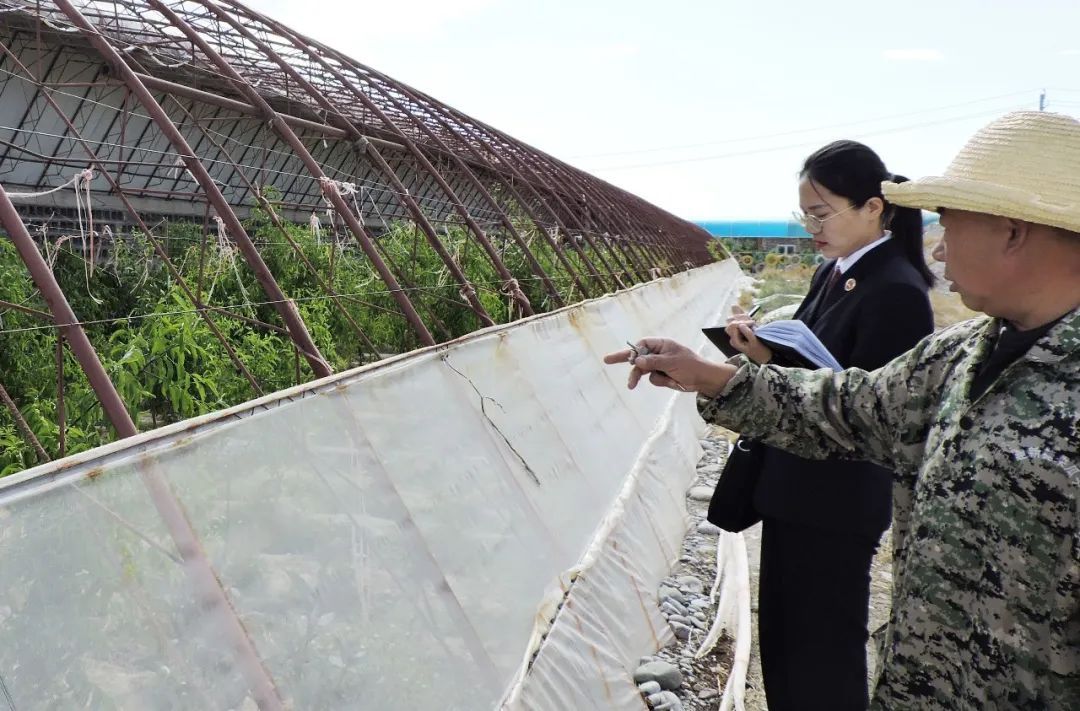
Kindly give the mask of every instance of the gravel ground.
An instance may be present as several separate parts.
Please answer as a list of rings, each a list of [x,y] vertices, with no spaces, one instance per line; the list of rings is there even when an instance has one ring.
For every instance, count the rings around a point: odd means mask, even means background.
[[[681,705],[674,705],[671,695],[653,695],[653,708],[668,711],[703,711],[717,709],[733,658],[733,640],[725,639],[708,655],[697,661],[692,657],[713,620],[714,608],[706,603],[716,572],[716,532],[701,524],[705,519],[708,499],[701,500],[715,485],[726,455],[729,433],[719,428],[711,428],[708,434],[701,442],[705,453],[698,465],[698,475],[689,492],[687,503],[691,521],[679,559],[661,588],[661,599],[676,590],[683,603],[664,610],[679,636],[681,625],[688,640],[680,640],[651,657],[643,658],[642,663],[667,663],[679,668],[683,683],[676,689],[670,689]],[[752,606],[753,642],[746,692],[746,709],[755,711],[767,708],[762,682],[757,640],[757,599],[760,541],[760,524],[744,532],[749,559]],[[872,568],[870,615],[870,629],[874,630],[886,621],[889,613],[892,582],[891,569],[891,540],[886,533]],[[876,657],[872,643],[868,646],[869,666],[872,676]],[[699,609],[706,620],[704,631],[692,617]],[[669,679],[661,679],[663,690],[671,687]],[[652,679],[644,671],[641,678]],[[655,687],[646,687],[646,691],[655,691]]]

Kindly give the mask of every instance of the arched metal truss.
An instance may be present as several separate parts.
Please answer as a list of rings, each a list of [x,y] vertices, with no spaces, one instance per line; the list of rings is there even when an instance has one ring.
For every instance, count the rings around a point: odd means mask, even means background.
[[[335,292],[334,279],[311,264],[289,230],[305,224],[365,258],[390,300],[383,306],[408,325],[412,346],[435,344],[461,333],[417,301],[416,264],[390,254],[380,240],[396,225],[407,225],[455,289],[450,299],[475,328],[529,315],[712,261],[705,231],[441,103],[231,0],[137,1],[71,0],[0,0],[0,218],[49,309],[0,301],[0,313],[29,314],[57,332],[57,395],[63,455],[64,345],[76,357],[119,436],[133,434],[136,425],[100,363],[95,347],[42,254],[66,246],[88,264],[87,289],[96,261],[126,235],[141,234],[175,282],[256,396],[266,391],[221,325],[236,321],[286,337],[296,352],[297,379],[333,372],[300,308],[265,262],[265,241],[248,234],[253,215],[270,222],[280,244],[290,244],[316,286],[345,320],[372,359],[388,349],[346,307],[362,297]],[[268,307],[262,318],[212,299],[199,279],[185,278],[170,255],[166,225],[196,225],[205,245],[216,223],[218,238],[239,255],[232,268],[248,270],[261,292],[250,301]],[[495,279],[476,284],[465,271],[461,251],[481,253]],[[0,398],[41,458],[49,458],[1,383]],[[496,292],[509,303],[506,314],[493,314],[481,295]],[[463,236],[451,245],[450,230]],[[510,264],[508,250],[521,257]]]

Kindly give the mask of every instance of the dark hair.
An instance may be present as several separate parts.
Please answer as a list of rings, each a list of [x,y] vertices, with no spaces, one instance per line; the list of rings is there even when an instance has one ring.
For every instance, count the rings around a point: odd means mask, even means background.
[[[881,186],[882,181],[907,182],[906,177],[890,173],[879,156],[866,145],[850,140],[839,140],[820,148],[807,158],[800,173],[800,177],[807,177],[835,194],[848,199],[857,208],[863,207],[870,198],[881,198],[885,205],[882,222],[884,228],[891,230],[894,239],[898,240],[905,256],[930,287],[934,282],[934,277],[926,263],[923,250],[923,223],[921,210],[893,205],[884,199]]]

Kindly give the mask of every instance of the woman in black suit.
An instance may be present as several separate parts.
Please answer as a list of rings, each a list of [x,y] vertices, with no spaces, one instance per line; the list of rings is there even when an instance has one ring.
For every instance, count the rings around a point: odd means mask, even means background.
[[[830,711],[863,710],[868,706],[866,654],[870,567],[880,537],[891,521],[891,473],[867,462],[833,460],[811,461],[768,447],[753,502],[763,519],[759,600],[759,635],[765,690],[770,711],[825,709]],[[839,141],[821,148],[807,159],[800,175],[800,220],[821,254],[829,259],[815,272],[809,292],[794,316],[805,323],[843,366],[874,370],[909,349],[934,329],[928,290],[934,279],[923,258],[923,225],[920,211],[891,205],[882,198],[881,182],[906,180],[890,173],[872,149],[854,141]],[[773,353],[752,334],[752,320],[737,314],[726,328],[734,346],[757,362],[769,362]]]

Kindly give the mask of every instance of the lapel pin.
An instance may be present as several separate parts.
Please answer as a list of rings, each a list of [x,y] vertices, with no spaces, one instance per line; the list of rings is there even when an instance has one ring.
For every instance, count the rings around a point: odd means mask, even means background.
[[[856,279],[850,278],[844,283],[844,288],[845,292],[849,292],[853,290],[856,286]]]

